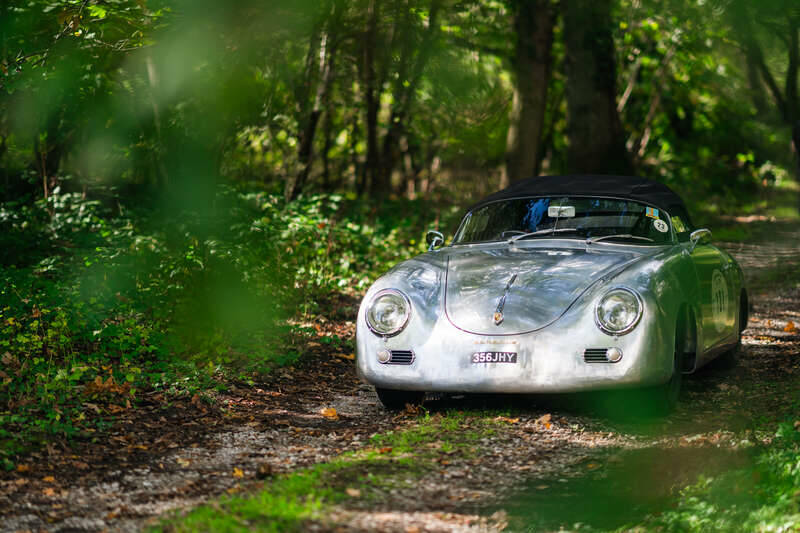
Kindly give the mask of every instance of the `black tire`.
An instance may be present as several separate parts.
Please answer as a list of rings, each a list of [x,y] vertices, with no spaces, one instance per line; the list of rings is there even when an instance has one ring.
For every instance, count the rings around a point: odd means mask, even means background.
[[[375,387],[375,390],[379,399],[386,409],[395,411],[405,409],[407,404],[415,406],[421,405],[425,398],[425,393],[420,391],[410,391],[386,389]]]
[[[750,312],[750,305],[748,296],[746,290],[742,289],[740,296],[740,304],[739,329],[740,337],[743,330],[747,329],[749,320]]]

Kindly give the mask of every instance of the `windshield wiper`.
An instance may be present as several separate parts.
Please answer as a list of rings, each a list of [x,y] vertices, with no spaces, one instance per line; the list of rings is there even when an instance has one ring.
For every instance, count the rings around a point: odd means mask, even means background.
[[[578,231],[578,228],[559,228],[557,229],[551,228],[549,229],[545,229],[532,232],[525,233],[511,237],[508,242],[514,242],[518,240],[532,236],[548,234],[560,233],[565,232],[574,232]]]
[[[604,240],[614,238],[624,238],[642,240],[652,242],[655,240],[647,237],[636,236],[629,234],[615,234],[613,235],[607,235],[589,238],[586,239],[586,244],[592,244]]]

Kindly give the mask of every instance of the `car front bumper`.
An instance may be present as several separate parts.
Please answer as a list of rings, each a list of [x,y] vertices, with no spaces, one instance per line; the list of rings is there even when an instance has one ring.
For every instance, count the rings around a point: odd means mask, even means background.
[[[664,383],[672,376],[674,356],[674,328],[659,327],[665,321],[645,313],[636,329],[624,336],[614,337],[601,332],[586,313],[568,312],[552,324],[538,331],[521,335],[495,336],[478,335],[459,330],[443,316],[427,328],[425,324],[410,324],[408,328],[394,337],[382,338],[371,333],[364,322],[363,307],[359,313],[357,329],[357,367],[360,378],[375,386],[389,389],[446,392],[503,393],[553,393],[638,387]],[[618,363],[592,363],[585,360],[586,349],[601,349],[615,347],[622,349],[623,357]],[[411,350],[414,355],[412,364],[382,364],[377,355],[380,350]],[[516,363],[472,363],[474,354],[487,352],[516,353]]]

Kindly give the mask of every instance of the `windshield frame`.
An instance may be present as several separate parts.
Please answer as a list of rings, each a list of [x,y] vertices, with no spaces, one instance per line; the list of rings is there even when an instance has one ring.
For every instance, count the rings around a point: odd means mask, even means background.
[[[583,194],[569,195],[524,195],[500,199],[485,203],[470,210],[463,216],[451,240],[450,246],[466,246],[480,244],[504,242],[512,242],[508,239],[494,239],[481,241],[455,242],[466,223],[476,209],[481,209],[496,203],[520,200],[532,200],[546,198],[593,198],[607,200],[614,200],[630,202],[645,206],[655,207],[664,212],[669,228],[669,242],[655,244],[636,242],[615,242],[607,240],[601,241],[595,244],[609,244],[633,246],[644,246],[649,247],[674,245],[678,243],[670,212],[659,206],[628,198],[610,195],[587,195]],[[556,234],[544,234],[538,239],[525,239],[524,242],[530,242],[545,239],[553,239],[579,241],[586,241],[586,237],[570,237],[567,233],[563,236]],[[514,241],[515,245],[524,241]]]

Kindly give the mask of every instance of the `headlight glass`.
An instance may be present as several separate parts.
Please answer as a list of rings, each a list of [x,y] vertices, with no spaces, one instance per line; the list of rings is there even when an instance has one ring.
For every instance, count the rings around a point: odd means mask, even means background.
[[[411,307],[408,298],[400,291],[393,289],[386,289],[379,292],[374,296],[369,305],[366,312],[366,319],[370,328],[376,335],[385,336],[390,336],[395,335],[404,329],[409,319]]]
[[[621,335],[633,331],[642,315],[642,303],[641,298],[637,293],[630,289],[620,287],[610,290],[601,298],[596,307],[596,322],[599,328],[610,335]]]

